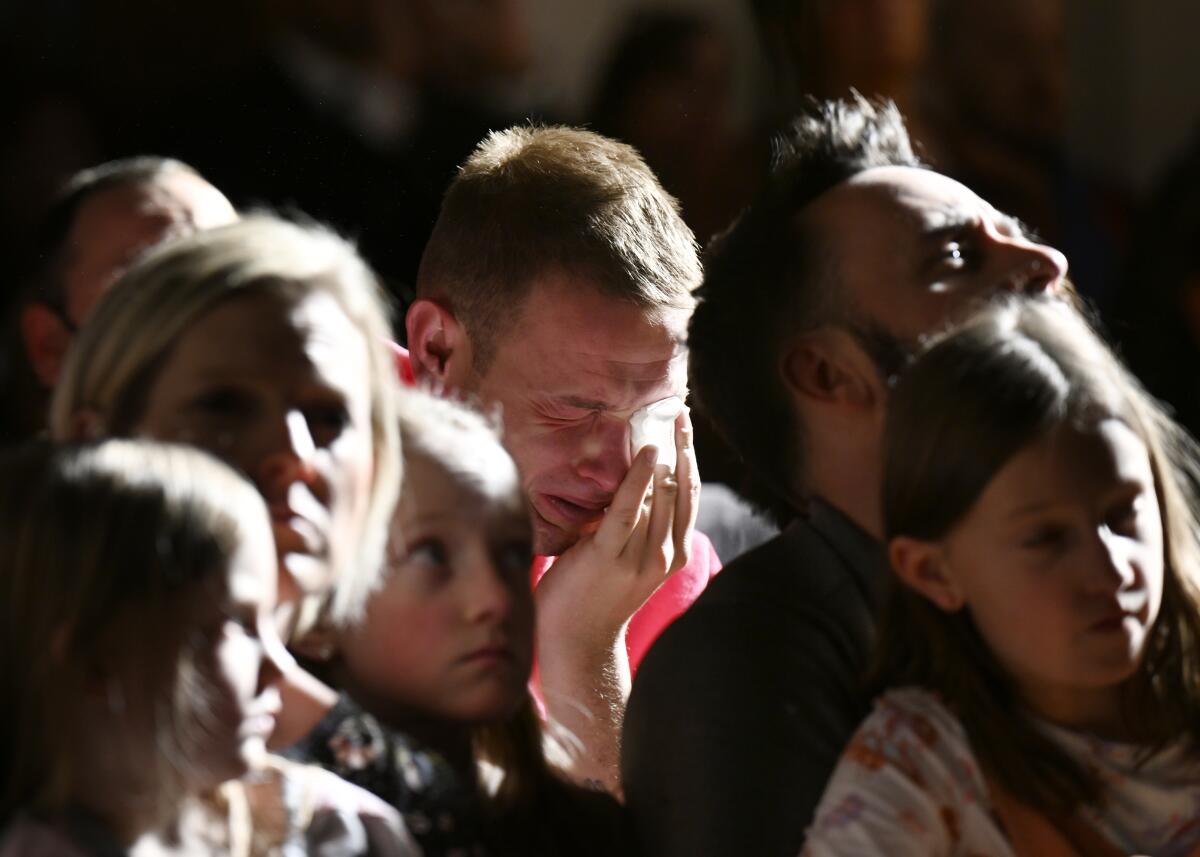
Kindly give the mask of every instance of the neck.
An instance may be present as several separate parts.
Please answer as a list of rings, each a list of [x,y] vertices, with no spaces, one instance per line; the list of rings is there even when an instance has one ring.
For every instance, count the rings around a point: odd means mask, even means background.
[[[857,458],[863,465],[850,473],[829,464],[857,459],[833,456],[820,459],[808,459],[814,462],[811,467],[805,493],[819,497],[826,503],[835,508],[868,534],[880,541],[883,537],[883,527],[880,494],[881,477],[868,467],[864,458]]]
[[[177,802],[166,798],[146,774],[157,763],[148,760],[145,769],[134,771],[127,759],[124,764],[114,764],[110,753],[84,752],[76,756],[79,771],[69,802],[95,819],[118,845],[127,850],[150,833],[170,830],[175,820],[170,813]]]
[[[475,761],[471,730],[466,726],[426,717],[409,715],[388,724],[416,740],[419,745],[434,751],[443,757],[464,783],[473,787],[478,786],[478,773]]]
[[[1122,712],[1120,686],[1088,690],[1051,686],[1024,686],[1021,693],[1027,704],[1036,715],[1056,726],[1075,732],[1085,733],[1104,740],[1119,742],[1131,742],[1135,737]]]
[[[471,728],[463,724],[430,716],[375,696],[358,684],[340,662],[336,663],[334,682],[353,698],[363,709],[371,714],[387,727],[412,739],[422,748],[431,750],[441,755],[464,782],[474,786],[478,781],[473,748]]]

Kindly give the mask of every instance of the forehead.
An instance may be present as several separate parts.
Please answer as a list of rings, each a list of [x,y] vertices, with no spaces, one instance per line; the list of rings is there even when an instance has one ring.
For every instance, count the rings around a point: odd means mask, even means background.
[[[196,320],[180,338],[172,354],[171,362],[198,374],[224,375],[233,372],[250,376],[272,375],[282,382],[291,379],[302,380],[317,374],[323,383],[349,391],[366,391],[368,372],[367,346],[362,334],[332,295],[321,290],[293,300],[267,293],[239,295],[223,300]]]
[[[1085,426],[1062,424],[1029,444],[1012,457],[995,476],[982,497],[984,502],[990,499],[995,509],[1027,504],[1031,501],[1076,498],[1089,502],[1102,495],[1105,488],[1117,483],[1139,483],[1153,486],[1154,480],[1148,449],[1140,436],[1124,422],[1115,418],[1107,418]]]
[[[963,184],[937,172],[913,167],[875,167],[861,172],[831,189],[809,206],[816,222],[835,221],[839,227],[884,241],[893,241],[925,230],[936,229],[967,219],[1000,217],[995,209]]]
[[[673,308],[650,310],[605,294],[585,280],[573,279],[564,273],[541,277],[533,286],[510,333],[499,339],[494,370],[504,372],[533,392],[557,393],[566,387],[583,394],[589,389],[600,391],[618,388],[631,395],[685,382],[686,374],[686,329],[691,310]]]
[[[515,463],[499,443],[491,439],[448,434],[435,440],[433,450],[406,447],[404,480],[399,511],[401,518],[433,517],[472,520],[500,517],[522,522],[528,517]]]
[[[125,184],[99,191],[82,202],[72,225],[65,248],[69,297],[81,312],[87,310],[111,280],[143,251],[162,241],[197,229],[220,225],[236,219],[236,214],[226,199],[213,187],[196,176],[183,172],[166,174],[150,181]]]

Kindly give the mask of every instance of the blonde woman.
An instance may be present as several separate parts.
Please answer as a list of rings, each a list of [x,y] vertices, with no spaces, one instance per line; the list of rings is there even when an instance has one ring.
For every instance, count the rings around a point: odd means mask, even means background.
[[[387,522],[398,490],[400,465],[394,406],[395,374],[386,344],[391,332],[386,304],[374,275],[349,244],[325,228],[298,225],[265,215],[251,215],[236,224],[201,232],[152,250],[119,280],[82,329],[68,359],[51,408],[51,432],[58,439],[105,436],[141,436],[188,443],[208,450],[248,476],[267,503],[278,555],[280,622],[298,646],[315,623],[345,621],[346,607],[381,562]],[[298,668],[286,670],[285,707],[271,744],[285,747],[306,733],[335,701],[335,695]],[[329,600],[336,580],[342,601]]]

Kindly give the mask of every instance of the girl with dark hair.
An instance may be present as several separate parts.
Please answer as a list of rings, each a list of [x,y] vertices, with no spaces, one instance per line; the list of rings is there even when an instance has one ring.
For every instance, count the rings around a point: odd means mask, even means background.
[[[1193,491],[1198,470],[1195,445],[1148,395],[1076,312],[1058,300],[1011,297],[934,343],[899,380],[888,417],[884,510],[889,555],[895,575],[877,643],[875,710],[857,731],[831,780],[808,835],[807,855],[981,855],[1130,854],[1183,855],[1200,853],[1200,514]]]

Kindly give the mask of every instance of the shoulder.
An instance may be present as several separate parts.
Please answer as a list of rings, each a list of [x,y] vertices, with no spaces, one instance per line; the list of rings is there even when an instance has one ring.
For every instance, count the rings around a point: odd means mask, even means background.
[[[807,669],[825,653],[855,651],[853,668],[858,669],[857,656],[865,654],[873,626],[869,606],[843,567],[840,558],[801,521],[784,532],[725,566],[690,608],[664,631],[641,664],[635,685],[657,681],[658,674],[677,675],[682,669],[703,679],[726,666],[739,671],[747,668],[746,660],[786,661],[789,668]]]
[[[985,854],[1010,854],[1009,845],[993,819],[988,790],[961,723],[933,694],[919,688],[904,688],[882,695],[847,745],[824,794],[809,833],[809,852],[815,855],[859,853],[920,854],[951,854],[967,844]]]
[[[296,764],[279,760],[277,764],[280,770],[285,798],[293,811],[309,849],[326,848],[335,845],[349,853],[415,856],[420,852],[396,809],[376,796],[317,766]]]
[[[637,854],[635,839],[626,809],[608,793],[583,788],[553,775],[546,783],[542,801],[534,810],[535,816],[527,822],[548,831],[559,852],[586,857],[611,857]]]
[[[843,758],[869,771],[890,765],[914,781],[927,781],[930,765],[947,764],[954,769],[950,774],[982,787],[982,777],[974,760],[965,730],[959,721],[934,693],[920,688],[911,687],[889,691],[876,700],[872,711],[856,731]]]

